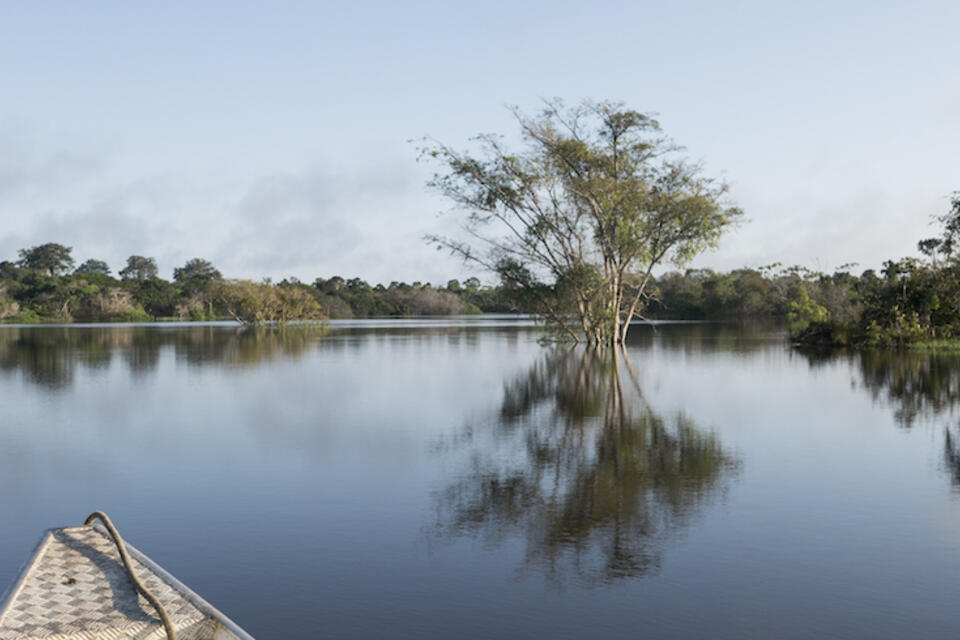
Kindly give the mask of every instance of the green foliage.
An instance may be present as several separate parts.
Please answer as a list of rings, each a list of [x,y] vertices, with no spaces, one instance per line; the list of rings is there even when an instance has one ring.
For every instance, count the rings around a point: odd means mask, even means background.
[[[247,325],[285,324],[292,321],[313,320],[320,320],[325,317],[318,303],[306,287],[297,285],[275,286],[265,283],[256,283],[244,280],[220,280],[212,284],[212,294],[218,303],[222,305],[230,316],[242,324]]]
[[[3,321],[14,324],[33,324],[42,322],[44,319],[35,309],[27,309],[26,310],[20,311],[5,318]]]
[[[267,283],[234,284],[233,289],[247,287],[252,295],[245,298],[225,294],[220,272],[208,261],[196,257],[176,270],[173,283],[158,277],[154,259],[133,255],[115,279],[104,261],[88,259],[70,275],[51,275],[48,269],[22,267],[10,261],[0,261],[0,322],[141,322],[158,319],[188,319],[194,321],[208,321],[234,317],[224,302],[229,300],[238,316],[252,323],[282,322],[327,317],[354,317],[467,314],[485,311],[519,311],[518,299],[503,287],[486,287],[476,278],[469,278],[463,284],[451,279],[445,287],[419,283],[392,282],[389,286],[370,284],[359,278],[345,279],[337,275],[327,280],[318,278],[312,286],[290,277],[275,285]],[[19,252],[36,257],[39,252],[31,250]]]
[[[373,286],[359,278],[345,279],[338,275],[328,279],[319,278],[314,281],[313,288],[323,309],[331,318],[424,315],[444,315],[476,313],[480,311],[506,311],[517,310],[508,304],[499,289],[482,288],[478,279],[474,282],[466,281],[473,286],[465,288],[455,280],[449,281],[446,288],[416,282],[412,284],[394,281],[387,286],[379,285]]]
[[[74,262],[71,256],[71,248],[55,243],[48,243],[27,249],[20,249],[19,254],[19,266],[26,269],[35,270],[51,276],[59,275],[68,271],[73,266]]]
[[[128,323],[139,322],[149,322],[154,318],[141,307],[138,306],[133,308],[110,312],[100,317],[99,320],[105,322],[124,322]]]
[[[670,272],[659,277],[656,282],[656,296],[648,311],[648,317],[690,319],[747,319],[777,317],[784,318],[788,316],[791,291],[799,287],[803,288],[809,299],[827,311],[831,320],[849,321],[858,318],[862,310],[864,290],[876,279],[871,271],[860,278],[840,270],[831,275],[810,271],[799,267],[781,268],[779,264],[758,269],[739,269],[726,273],[720,273],[707,269],[691,269],[684,273]]]
[[[831,318],[828,310],[810,298],[805,288],[801,285],[795,285],[789,290],[787,308],[787,318],[792,331],[801,331],[808,328],[812,324],[820,324],[825,323]]]
[[[881,277],[865,272],[858,281],[845,273],[840,284],[858,293],[859,305],[845,309],[845,316],[832,315],[831,321],[827,327],[834,343],[842,343],[842,336],[850,343],[865,345],[902,347],[908,345],[937,340],[947,340],[960,335],[960,261],[954,259],[955,244],[960,234],[960,195],[955,194],[951,202],[951,211],[939,219],[944,225],[943,238],[921,241],[920,248],[929,258],[929,262],[912,258],[885,262]]]
[[[931,258],[936,265],[938,254],[949,260],[954,258],[960,241],[960,191],[952,193],[950,210],[945,214],[937,218],[943,228],[941,237],[922,240],[917,244],[920,251]]]
[[[89,259],[81,264],[74,272],[75,275],[92,275],[94,274],[106,276],[110,276],[110,269],[106,262],[94,259]]]
[[[955,352],[960,351],[960,338],[950,338],[948,339],[937,339],[921,342],[912,343],[907,346],[912,350],[923,351],[934,351]]]
[[[129,280],[144,281],[157,278],[158,274],[157,264],[154,258],[136,255],[132,255],[128,258],[126,266],[119,272],[120,277],[125,280]]]
[[[199,258],[193,258],[185,263],[183,267],[174,269],[173,277],[174,281],[183,284],[201,284],[213,280],[223,279],[221,273],[209,261]]]
[[[523,291],[529,304],[563,334],[593,343],[624,342],[631,319],[646,306],[654,267],[666,261],[681,265],[717,242],[721,234],[738,219],[741,211],[724,203],[726,186],[700,176],[699,168],[677,157],[678,148],[663,136],[658,123],[649,116],[610,102],[586,103],[570,110],[555,100],[536,118],[514,111],[527,148],[518,154],[506,150],[498,136],[479,136],[481,155],[464,154],[428,138],[420,154],[443,165],[444,173],[436,175],[428,184],[465,212],[464,221],[471,242],[430,235],[429,240],[496,273],[505,287]]]
[[[129,278],[127,284],[136,299],[151,316],[158,317],[168,317],[176,315],[176,308],[179,294],[177,288],[172,283],[155,277],[141,279],[137,278],[133,279]]]

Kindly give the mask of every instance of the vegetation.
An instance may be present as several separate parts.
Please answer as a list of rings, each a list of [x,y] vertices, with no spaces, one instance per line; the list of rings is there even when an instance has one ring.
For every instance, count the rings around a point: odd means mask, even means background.
[[[134,254],[115,278],[106,262],[90,258],[68,273],[74,262],[71,248],[53,242],[20,251],[18,262],[0,261],[0,322],[145,321],[160,319],[195,320],[233,319],[246,324],[266,324],[315,319],[504,312],[544,313],[544,304],[559,304],[570,281],[530,287],[517,279],[518,270],[507,270],[500,286],[483,286],[477,278],[447,281],[446,285],[395,282],[372,285],[359,278],[318,278],[310,285],[290,277],[278,283],[225,280],[211,262],[196,257],[175,270],[171,282],[158,277],[155,259]],[[724,320],[780,319],[788,323],[796,343],[807,346],[891,346],[934,349],[960,349],[960,251],[956,236],[960,231],[960,192],[952,198],[950,211],[938,219],[944,228],[941,236],[918,243],[923,257],[887,261],[878,274],[871,269],[855,274],[851,263],[830,274],[776,264],[759,268],[717,272],[707,269],[690,269],[643,277],[644,316],[657,319]]]
[[[20,249],[19,254],[20,258],[19,265],[25,268],[40,272],[49,276],[54,276],[68,271],[73,265],[73,260],[70,256],[70,248],[54,243],[48,243],[28,249]]]
[[[932,342],[943,347],[960,338],[960,255],[956,241],[960,232],[960,192],[954,194],[949,212],[938,218],[943,228],[941,237],[922,240],[917,244],[925,259],[907,258],[885,263],[880,277],[871,277],[858,283],[859,293],[843,307],[845,314],[806,314],[804,326],[798,328],[796,338],[800,343],[810,345],[840,345],[901,346]]]
[[[297,320],[311,320],[322,319],[324,315],[317,301],[305,288],[287,284],[280,286],[241,280],[225,281],[219,280],[210,289],[210,294],[227,312],[231,317],[242,324],[264,325],[277,323],[282,324]]]
[[[174,270],[172,282],[159,277],[155,259],[137,255],[130,256],[116,279],[103,260],[88,259],[71,273],[66,270],[73,264],[71,247],[50,243],[21,252],[19,262],[0,261],[0,322],[17,323],[56,322],[135,322],[161,319],[192,320],[234,319],[246,324],[286,323],[290,321],[379,316],[439,315],[520,310],[510,292],[481,285],[479,279],[451,280],[444,286],[399,282],[372,286],[360,278],[347,279],[337,276],[307,284],[291,278],[278,283],[225,280],[210,261],[194,258]]]
[[[589,103],[568,110],[559,101],[549,103],[537,118],[514,111],[526,148],[518,153],[506,149],[499,136],[479,135],[480,155],[469,155],[427,138],[421,154],[442,164],[444,173],[436,175],[429,184],[465,212],[464,227],[471,241],[432,236],[428,239],[497,274],[504,285],[524,295],[527,306],[543,315],[557,330],[575,340],[596,344],[624,342],[632,319],[643,312],[653,281],[653,270],[667,260],[682,265],[715,241],[741,215],[739,210],[723,202],[726,186],[701,176],[700,169],[676,156],[679,149],[664,136],[656,119],[609,102]]]
[[[854,317],[859,311],[864,287],[877,278],[870,270],[858,276],[851,273],[852,265],[844,265],[831,275],[796,266],[787,268],[775,264],[755,269],[739,269],[728,272],[717,272],[707,269],[689,269],[684,272],[669,272],[657,278],[648,309],[647,316],[664,319],[707,320],[740,320],[766,318],[789,319],[795,328],[801,328],[812,322],[830,317]]]

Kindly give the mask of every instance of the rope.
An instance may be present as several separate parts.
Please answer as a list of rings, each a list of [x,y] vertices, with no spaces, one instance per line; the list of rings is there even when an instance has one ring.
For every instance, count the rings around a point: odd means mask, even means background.
[[[173,624],[164,608],[157,598],[143,585],[134,573],[130,556],[122,539],[108,516],[101,511],[94,511],[85,521],[84,525],[90,525],[96,520],[101,520],[117,547],[124,566],[131,581],[135,587],[151,604],[159,615],[165,629],[168,640],[178,640]]]

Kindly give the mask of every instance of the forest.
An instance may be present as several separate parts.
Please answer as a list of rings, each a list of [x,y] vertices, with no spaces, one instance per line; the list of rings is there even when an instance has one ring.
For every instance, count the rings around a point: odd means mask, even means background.
[[[115,276],[103,260],[90,259],[75,267],[71,248],[55,242],[20,250],[18,261],[0,261],[0,323],[31,323],[182,321],[235,320],[254,324],[300,320],[386,316],[439,315],[521,311],[502,288],[481,286],[480,279],[452,280],[441,286],[418,282],[371,285],[360,278],[317,278],[310,284],[291,277],[278,282],[226,279],[210,261],[195,257],[173,271],[172,280],[161,278],[153,257],[133,255]]]
[[[542,291],[537,299],[505,278],[497,285],[484,285],[478,277],[443,284],[394,282],[372,285],[360,278],[318,277],[310,284],[291,277],[278,282],[226,279],[210,261],[195,257],[173,271],[170,281],[160,277],[154,257],[132,255],[115,276],[106,262],[90,258],[76,267],[71,248],[54,242],[19,250],[19,259],[0,261],[0,323],[184,321],[235,320],[244,324],[280,323],[297,320],[484,313],[540,313],[543,295],[551,296],[555,305],[563,304],[563,291]],[[794,343],[811,346],[946,345],[960,337],[960,260],[955,252],[960,226],[960,194],[953,195],[949,212],[938,219],[942,235],[918,242],[919,256],[886,261],[879,271],[869,269],[856,273],[856,264],[843,265],[830,274],[781,264],[719,272],[708,269],[688,269],[651,276],[648,300],[638,319],[727,320],[775,319],[787,323]]]

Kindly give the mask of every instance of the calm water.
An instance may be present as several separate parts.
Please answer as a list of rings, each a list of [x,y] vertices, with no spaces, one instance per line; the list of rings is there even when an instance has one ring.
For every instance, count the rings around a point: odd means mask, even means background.
[[[960,517],[960,358],[883,352],[825,356],[792,351],[777,331],[696,324],[636,328],[625,357],[540,346],[536,327],[515,319],[337,322],[327,331],[243,332],[230,325],[0,328],[0,591],[12,581],[44,528],[80,523],[93,509],[105,508],[128,539],[259,638],[811,638],[954,638],[960,629]]]

